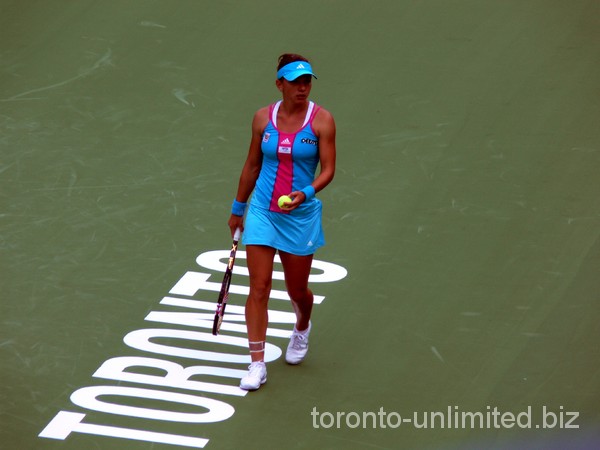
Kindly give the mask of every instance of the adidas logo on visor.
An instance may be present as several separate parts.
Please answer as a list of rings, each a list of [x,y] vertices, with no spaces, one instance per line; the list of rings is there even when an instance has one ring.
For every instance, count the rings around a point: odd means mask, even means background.
[[[298,69],[303,69],[305,68],[303,64],[301,63],[295,68]]]

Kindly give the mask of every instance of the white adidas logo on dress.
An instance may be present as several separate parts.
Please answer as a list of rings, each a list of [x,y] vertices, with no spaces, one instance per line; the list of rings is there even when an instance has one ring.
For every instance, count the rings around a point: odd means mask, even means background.
[[[287,137],[283,139],[278,146],[278,153],[283,154],[291,154],[292,150],[292,145],[288,137]]]

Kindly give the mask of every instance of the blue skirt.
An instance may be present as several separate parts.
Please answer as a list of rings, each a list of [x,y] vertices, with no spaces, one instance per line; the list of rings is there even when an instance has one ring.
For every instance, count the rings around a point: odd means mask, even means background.
[[[265,245],[292,254],[302,256],[310,255],[325,244],[324,236],[321,219],[322,213],[322,205],[319,199],[313,198],[309,205],[304,205],[289,213],[282,213],[274,212],[251,203],[246,216],[242,241],[244,245]]]

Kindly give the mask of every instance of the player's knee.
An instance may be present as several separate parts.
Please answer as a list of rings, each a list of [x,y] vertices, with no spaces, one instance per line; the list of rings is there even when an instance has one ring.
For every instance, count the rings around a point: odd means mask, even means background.
[[[249,300],[259,302],[267,302],[270,294],[271,288],[271,283],[265,282],[253,282],[250,287],[250,291]]]
[[[312,301],[313,297],[312,293],[309,288],[303,287],[289,287],[288,285],[287,291],[289,296],[293,301],[301,303],[308,301]]]

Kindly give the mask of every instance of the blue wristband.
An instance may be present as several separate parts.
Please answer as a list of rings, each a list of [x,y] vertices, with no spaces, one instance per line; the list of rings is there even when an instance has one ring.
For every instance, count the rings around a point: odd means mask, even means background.
[[[238,202],[235,198],[233,201],[231,212],[234,215],[239,216],[243,216],[245,212],[246,206],[247,208],[247,203]]]
[[[305,195],[305,201],[308,201],[315,197],[315,192],[316,194],[315,188],[311,185],[309,185],[302,189],[301,188],[301,193],[302,191]]]

